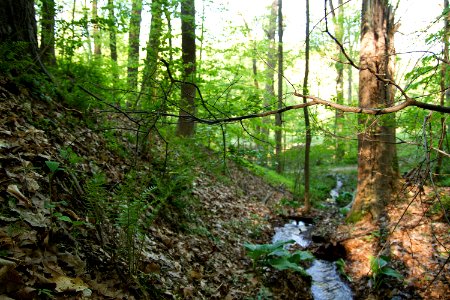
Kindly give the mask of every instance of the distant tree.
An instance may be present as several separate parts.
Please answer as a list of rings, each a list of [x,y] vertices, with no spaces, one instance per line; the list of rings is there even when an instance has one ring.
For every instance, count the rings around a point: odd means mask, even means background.
[[[194,135],[195,131],[195,125],[194,120],[185,117],[191,116],[196,114],[196,104],[195,102],[196,90],[195,86],[189,83],[195,83],[196,63],[196,46],[195,23],[195,0],[185,0],[181,2],[181,18],[182,40],[182,52],[183,74],[184,81],[187,82],[181,85],[181,94],[180,109],[179,113],[180,117],[178,120],[176,132],[178,136],[190,137]]]
[[[278,5],[277,0],[273,0],[270,9],[270,14],[268,19],[267,24],[264,29],[268,46],[267,51],[266,65],[264,73],[265,75],[265,84],[264,103],[264,107],[269,107],[272,105],[275,98],[274,81],[276,62],[275,37],[277,26],[277,7]],[[261,132],[265,137],[265,139],[269,139],[270,132],[267,126],[268,122],[266,117],[263,121],[265,125],[261,128]],[[264,161],[265,165],[268,162]]]
[[[372,220],[378,220],[385,206],[395,193],[399,177],[396,157],[395,132],[396,128],[395,115],[385,116],[374,116],[362,115],[358,118],[361,131],[358,135],[358,184],[354,203],[349,215],[371,215]],[[394,102],[394,93],[393,86],[385,82],[393,82],[394,64],[395,59],[394,52],[394,35],[395,29],[393,11],[387,0],[363,0],[362,7],[361,42],[360,55],[359,88],[359,108],[381,108],[393,106]]]
[[[108,0],[108,6],[107,4],[108,12],[108,23],[109,37],[109,41],[110,55],[112,60],[117,63],[118,54],[117,53],[117,36],[116,19],[114,11],[114,0]]]
[[[308,106],[303,108],[304,114],[306,133],[305,144],[304,167],[304,208],[305,212],[309,212],[311,207],[310,190],[310,153],[312,137]],[[308,94],[309,69],[310,45],[310,17],[309,0],[306,0],[306,26],[305,57],[305,69],[303,85],[303,94],[306,95]],[[307,99],[303,97],[303,102],[306,103]]]
[[[282,4],[282,0],[278,0],[278,50],[277,54],[278,58],[278,84],[277,97],[278,99],[277,104],[279,110],[283,107],[283,23]],[[275,132],[276,152],[276,162],[277,164],[276,169],[278,173],[282,173],[283,169],[282,152],[282,114],[278,112],[275,116],[275,122],[276,128]]]
[[[163,6],[166,0],[154,0],[151,4],[151,22],[150,26],[149,37],[146,49],[146,57],[144,65],[142,82],[141,85],[141,95],[145,94],[148,96],[144,96],[148,99],[154,104],[156,96],[157,89],[153,86],[156,85],[151,81],[156,78],[157,74],[157,70],[158,58],[160,49],[163,24],[162,16],[163,14]],[[142,96],[139,96],[134,106],[137,107],[139,101]]]
[[[344,15],[343,0],[338,0],[338,6],[339,7],[335,8],[332,0],[329,0],[330,9],[333,17],[334,29],[334,35],[338,42],[342,45],[344,38]],[[343,62],[345,58],[340,48],[337,44],[337,49],[338,55],[335,63],[336,75],[336,101],[339,105],[344,103],[344,64]],[[335,134],[338,136],[342,134],[343,126],[343,121],[344,115],[342,111],[336,109],[335,116]],[[340,139],[336,137],[335,142],[335,161],[337,162],[341,161],[344,155],[344,149]]]
[[[50,65],[56,65],[55,46],[55,0],[42,0],[41,15],[41,28],[40,51],[40,55],[43,63]]]
[[[141,18],[142,12],[142,0],[132,0],[132,4],[130,20],[129,24],[128,47],[128,54],[127,77],[127,83],[130,90],[136,91],[138,86],[138,70],[139,64],[140,42]]]
[[[94,48],[94,55],[96,56],[100,56],[101,54],[101,38],[99,25],[98,14],[98,0],[92,0],[92,20],[93,28]]]

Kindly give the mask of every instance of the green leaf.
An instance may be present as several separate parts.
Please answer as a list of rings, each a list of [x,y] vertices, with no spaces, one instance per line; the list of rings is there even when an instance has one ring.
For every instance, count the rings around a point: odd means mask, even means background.
[[[58,218],[59,220],[67,222],[72,223],[72,221],[70,217],[66,216],[62,215],[64,216],[59,216]]]
[[[45,161],[46,164],[49,169],[52,173],[55,173],[59,168],[60,163],[55,161]]]
[[[385,276],[390,276],[399,279],[403,279],[403,275],[401,274],[397,271],[389,267],[387,267],[382,270],[382,274],[387,275]]]
[[[308,251],[302,251],[298,250],[291,255],[290,260],[290,261],[298,264],[301,261],[313,260],[314,258],[314,256]]]
[[[289,257],[285,256],[281,257],[279,257],[271,259],[268,262],[271,266],[278,270],[286,270],[288,269],[301,272],[301,271],[305,271],[300,266],[290,261],[289,262]]]

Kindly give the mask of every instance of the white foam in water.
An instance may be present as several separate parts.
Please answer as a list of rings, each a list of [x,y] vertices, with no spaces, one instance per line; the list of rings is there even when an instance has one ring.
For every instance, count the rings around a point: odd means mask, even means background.
[[[312,277],[312,284],[311,291],[315,300],[348,300],[352,299],[352,293],[348,285],[343,282],[340,278],[337,272],[335,263],[321,260],[315,260],[310,268],[305,271]]]
[[[275,227],[275,234],[272,239],[272,242],[275,243],[279,241],[283,241],[294,240],[299,245],[306,248],[310,244],[310,240],[307,239],[301,234],[306,232],[307,228],[304,223],[300,221],[300,222],[293,221],[287,224],[283,227]]]

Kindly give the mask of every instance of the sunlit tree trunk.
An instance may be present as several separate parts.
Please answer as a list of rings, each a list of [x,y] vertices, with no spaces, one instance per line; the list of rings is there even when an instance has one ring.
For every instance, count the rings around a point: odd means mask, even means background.
[[[309,212],[311,207],[310,194],[310,153],[312,137],[310,122],[309,117],[309,112],[308,107],[304,107],[304,114],[306,134],[305,146],[304,169],[304,208],[305,212]],[[309,0],[306,0],[306,30],[305,53],[305,69],[303,85],[303,94],[306,95],[310,92],[308,90],[309,68],[310,46],[310,32],[309,25],[310,21]],[[303,102],[306,103],[307,99],[303,97]]]
[[[444,106],[446,103],[450,106],[450,97],[448,64],[449,58],[449,44],[450,24],[449,19],[450,15],[448,11],[449,7],[449,0],[444,0],[444,13],[445,11],[443,34],[443,42],[444,46],[443,53],[444,63],[443,61],[441,67],[440,86],[441,90],[440,101],[440,105]],[[441,132],[440,137],[438,143],[438,149],[442,151],[444,148],[444,142],[446,139],[447,133],[448,127],[447,129],[446,119],[443,114],[440,121],[441,127]],[[440,175],[444,158],[444,157],[440,152],[438,155],[435,171],[436,175]]]
[[[278,102],[277,100],[279,110],[283,107],[283,25],[282,4],[282,0],[278,0],[278,56],[278,87],[277,94]],[[276,169],[278,173],[282,173],[283,169],[282,150],[282,113],[277,113],[275,117],[275,124],[276,128],[275,132],[276,152],[276,158],[277,164]]]
[[[185,0],[181,2],[181,16],[182,38],[182,53],[183,71],[184,75],[183,78],[185,82],[195,83],[196,59],[195,25],[195,0]],[[185,83],[181,85],[180,118],[178,119],[177,130],[177,135],[188,137],[193,136],[195,132],[195,124],[192,119],[186,118],[186,117],[195,115],[196,111],[195,101],[196,89],[192,84]]]
[[[267,56],[265,74],[265,84],[264,103],[264,107],[270,107],[275,99],[274,81],[275,69],[276,65],[275,44],[275,37],[277,25],[277,0],[273,0],[271,5],[271,9],[267,25],[264,30],[266,35],[268,47],[267,52]],[[269,121],[266,117],[263,121],[263,125],[261,129],[261,132],[266,140],[269,140],[270,132],[268,128]],[[265,164],[268,162],[264,158],[263,163]],[[270,149],[266,149],[266,155],[269,150]]]
[[[377,220],[388,202],[395,194],[399,175],[396,158],[395,133],[395,116],[392,114],[388,116],[360,116],[359,124],[362,129],[358,136],[358,182],[355,200],[349,215],[356,216],[371,215],[372,220]],[[381,80],[392,80],[393,76],[395,55],[394,56],[393,38],[395,30],[393,12],[387,0],[364,0],[362,7],[361,39],[359,85],[359,106],[363,108],[377,108],[393,106],[394,95],[392,86]]]
[[[141,87],[141,94],[139,95],[145,94],[144,98],[145,96],[151,103],[155,103],[157,95],[157,90],[154,81],[157,76],[157,69],[158,59],[161,41],[162,29],[162,17],[164,0],[153,0],[151,6],[151,15],[152,15],[150,27],[149,38],[146,51],[147,51],[144,67],[143,73],[143,77]],[[137,100],[134,106],[137,107],[139,100],[141,96],[136,99]]]
[[[129,26],[128,54],[127,78],[127,82],[129,89],[134,91],[137,90],[137,83],[139,62],[140,38],[141,21],[142,5],[142,0],[133,0],[132,3],[131,14]]]
[[[344,66],[343,62],[345,58],[343,54],[339,45],[336,45],[338,55],[337,56],[337,61],[335,62],[336,76],[336,102],[340,104],[344,104]],[[329,0],[330,8],[333,17],[333,21],[335,30],[334,35],[339,43],[343,44],[344,32],[344,19],[343,0],[338,0],[338,7],[335,9],[333,5],[333,1]],[[344,155],[344,145],[339,138],[342,133],[343,129],[344,115],[342,111],[336,109],[335,116],[335,135],[337,136],[335,139],[335,161],[337,162],[341,161]]]
[[[42,0],[41,17],[41,29],[40,52],[41,58],[43,62],[48,65],[56,65],[55,46],[55,0]]]
[[[102,53],[101,52],[101,39],[99,26],[98,17],[98,0],[92,0],[92,18],[93,28],[94,48],[94,55],[99,57]]]
[[[114,10],[114,0],[108,0],[108,17],[109,41],[110,55],[112,60],[117,63],[118,54],[117,53],[117,35],[116,20]]]

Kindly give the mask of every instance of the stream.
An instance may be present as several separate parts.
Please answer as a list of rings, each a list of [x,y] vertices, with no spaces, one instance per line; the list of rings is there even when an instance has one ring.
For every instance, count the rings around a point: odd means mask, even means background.
[[[351,290],[349,287],[339,276],[335,262],[319,259],[315,259],[310,267],[306,271],[312,278],[311,292],[315,300],[348,300],[353,299]],[[304,248],[307,248],[311,243],[310,233],[313,227],[312,223],[308,225],[301,221],[300,222],[292,221],[281,227],[276,227],[272,242],[274,243],[280,241],[294,240],[299,245]],[[336,186],[330,193],[331,199],[330,203],[334,203],[343,184],[340,178],[338,176]]]

